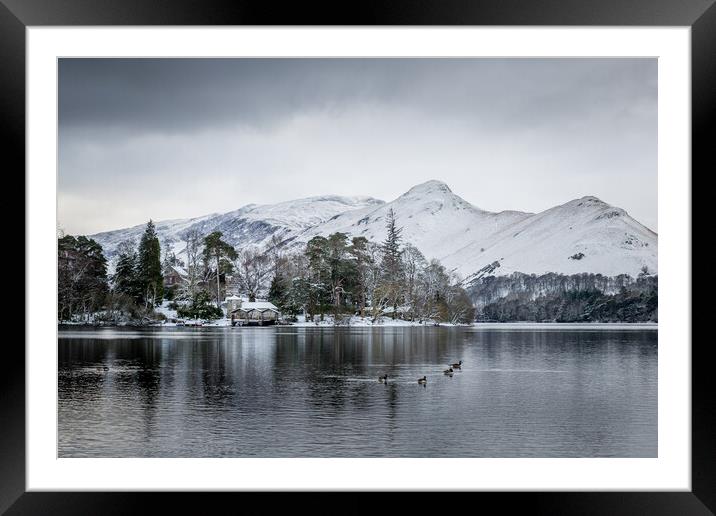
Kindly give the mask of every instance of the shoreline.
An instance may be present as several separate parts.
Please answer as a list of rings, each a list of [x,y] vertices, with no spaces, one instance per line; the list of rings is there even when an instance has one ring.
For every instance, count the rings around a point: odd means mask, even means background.
[[[442,323],[438,324],[413,322],[398,320],[389,320],[373,323],[368,320],[361,320],[353,321],[349,324],[336,325],[328,320],[317,323],[304,321],[293,323],[262,326],[238,326],[232,327],[229,320],[224,319],[205,323],[199,326],[177,324],[173,323],[151,324],[117,323],[65,322],[57,322],[58,329],[65,327],[118,328],[146,329],[153,328],[224,328],[241,330],[245,328],[260,329],[276,327],[281,328],[317,328],[324,329],[333,328],[337,329],[344,328],[453,328],[478,329],[507,329],[544,330],[552,328],[597,329],[611,330],[620,329],[658,330],[658,322],[545,322],[523,321],[497,322],[476,322],[468,324],[460,324]]]

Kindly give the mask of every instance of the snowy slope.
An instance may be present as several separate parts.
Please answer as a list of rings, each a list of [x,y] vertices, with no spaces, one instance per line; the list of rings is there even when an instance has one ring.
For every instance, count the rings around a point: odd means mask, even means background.
[[[412,243],[428,258],[437,258],[443,260],[469,243],[478,242],[530,216],[531,214],[513,211],[494,213],[481,210],[454,194],[445,183],[433,180],[416,186],[395,200],[386,204],[345,213],[322,224],[309,229],[298,237],[304,242],[317,235],[326,235],[337,231],[344,232],[352,236],[363,236],[372,241],[382,241],[386,235],[386,217],[391,207],[395,213],[397,225],[403,228],[402,235],[403,241]]]
[[[640,224],[620,208],[616,208],[594,197],[588,196],[564,204],[525,218],[517,223],[478,241],[471,242],[462,248],[444,258],[445,265],[459,269],[465,276],[497,261],[500,265],[492,274],[503,275],[519,272],[541,274],[549,272],[572,274],[587,272],[613,276],[624,273],[636,277],[645,265],[651,274],[658,273],[657,251],[658,245],[657,234]]]
[[[485,267],[491,268],[494,275],[505,275],[517,272],[542,274],[548,272],[571,274],[586,272],[612,276],[624,273],[636,276],[645,265],[651,273],[657,273],[657,235],[630,217],[624,210],[610,206],[595,197],[584,197],[536,214],[515,211],[489,212],[475,207],[452,192],[446,184],[438,181],[431,181],[414,187],[397,199],[381,206],[345,213],[304,232],[299,238],[305,241],[316,235],[327,235],[339,230],[353,236],[364,236],[370,240],[381,241],[386,237],[385,220],[388,209],[394,209],[398,226],[402,226],[404,241],[413,243],[428,258],[437,258],[449,269],[454,270],[464,278],[469,278]],[[488,267],[497,262],[499,267]]]
[[[157,233],[162,243],[179,239],[178,235],[182,234],[192,227],[211,226],[211,221],[218,214],[213,214],[200,217],[187,219],[176,219],[161,221],[154,221]],[[90,236],[102,245],[105,255],[110,259],[114,257],[116,253],[118,244],[128,240],[134,240],[136,245],[139,241],[145,229],[146,223],[128,228],[99,233]]]
[[[215,230],[223,231],[226,240],[239,249],[249,246],[262,246],[275,234],[294,249],[316,235],[326,236],[337,231],[379,242],[386,237],[386,214],[391,207],[396,215],[397,224],[403,227],[403,241],[412,243],[428,258],[437,258],[449,269],[454,270],[466,279],[482,274],[507,275],[513,272],[538,273],[554,272],[568,274],[587,272],[613,276],[625,273],[635,277],[645,265],[651,274],[658,273],[657,262],[658,235],[629,216],[624,210],[609,205],[594,197],[583,197],[536,214],[514,211],[491,212],[479,209],[453,193],[445,183],[433,180],[414,187],[396,199],[388,203],[367,197],[350,198],[334,196],[315,197],[271,205],[249,205],[232,212],[190,219],[159,222],[157,228],[162,242],[174,241],[175,251],[181,253],[181,237],[188,229],[196,229],[205,234]],[[111,258],[118,243],[130,237],[139,238],[145,226],[94,235]]]
[[[215,231],[221,231],[227,241],[238,249],[265,244],[274,234],[283,239],[325,221],[338,214],[351,210],[380,205],[384,202],[368,197],[319,196],[269,205],[247,205],[237,210],[222,214],[213,214],[190,219],[179,219],[155,222],[158,235],[162,246],[169,244],[180,257],[184,247],[182,238],[189,230],[198,230],[203,236]],[[131,238],[138,242],[147,225],[143,225],[92,235],[103,247],[106,255],[111,259],[115,257],[118,244]]]

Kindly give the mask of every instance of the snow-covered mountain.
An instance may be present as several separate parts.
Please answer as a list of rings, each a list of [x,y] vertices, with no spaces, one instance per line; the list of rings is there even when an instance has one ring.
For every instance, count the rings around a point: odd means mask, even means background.
[[[471,242],[443,258],[445,265],[456,267],[466,275],[490,264],[500,264],[492,274],[505,275],[517,272],[541,274],[551,272],[574,274],[586,272],[614,276],[625,273],[636,277],[645,266],[652,275],[658,272],[657,250],[658,246],[657,234],[630,217],[623,209],[614,207],[592,196],[586,196],[526,217],[482,239]]]
[[[224,239],[239,250],[249,246],[261,246],[266,244],[274,234],[283,240],[291,237],[347,211],[382,205],[384,201],[367,197],[317,196],[270,205],[260,205],[250,204],[236,210],[221,214],[214,214],[188,219],[178,219],[154,222],[162,246],[171,245],[175,253],[181,254],[185,245],[182,239],[187,232],[195,230],[204,235],[221,230]],[[101,244],[110,261],[116,255],[117,247],[121,242],[132,239],[138,242],[147,225],[143,224],[128,228],[95,234],[91,236]]]
[[[469,268],[476,266],[473,262],[463,264],[456,261],[446,262],[445,258],[467,245],[484,241],[492,235],[530,216],[531,214],[513,211],[493,213],[479,209],[453,193],[445,183],[434,180],[415,186],[392,202],[344,213],[320,225],[310,228],[300,235],[299,239],[305,241],[317,235],[325,235],[339,231],[354,236],[363,236],[372,241],[382,241],[386,235],[386,218],[389,210],[393,208],[398,226],[403,227],[402,236],[404,242],[409,242],[418,248],[428,258],[437,258],[450,268],[456,268],[463,274],[475,272]]]
[[[249,205],[232,212],[190,219],[158,222],[157,229],[162,242],[174,242],[176,252],[181,252],[181,235],[190,228],[206,234],[215,230],[223,231],[227,241],[239,249],[249,245],[263,245],[274,234],[294,246],[318,235],[326,236],[337,231],[382,242],[386,234],[385,222],[388,209],[393,209],[404,240],[413,244],[428,258],[437,258],[447,267],[467,279],[485,274],[506,275],[513,272],[538,273],[554,272],[568,274],[587,272],[613,276],[624,273],[636,277],[645,265],[651,274],[657,273],[658,235],[630,217],[624,210],[609,205],[594,197],[576,199],[537,214],[513,211],[491,212],[477,208],[452,192],[445,183],[432,180],[414,187],[393,201],[386,203],[373,198],[317,197],[263,206]],[[128,238],[139,238],[144,226],[93,235],[111,258],[118,243]]]
[[[594,197],[584,197],[536,214],[514,211],[490,212],[479,209],[453,193],[447,185],[439,181],[430,181],[414,187],[392,202],[344,213],[306,231],[299,238],[306,241],[316,235],[325,235],[338,231],[354,236],[364,236],[370,240],[381,241],[386,237],[385,218],[389,209],[394,209],[398,225],[403,227],[404,241],[413,243],[427,258],[437,258],[448,268],[468,279],[481,272],[504,276],[516,272],[540,274],[550,272],[569,274],[585,272],[613,276],[624,273],[636,276],[645,265],[651,273],[657,273],[657,234],[640,224],[621,209],[609,205]]]

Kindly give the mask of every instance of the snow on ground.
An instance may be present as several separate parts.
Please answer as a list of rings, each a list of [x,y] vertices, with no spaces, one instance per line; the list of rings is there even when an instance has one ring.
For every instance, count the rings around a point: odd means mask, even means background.
[[[155,308],[155,312],[164,315],[168,319],[177,319],[177,311],[169,308],[170,301],[164,300],[161,305]]]
[[[412,322],[398,319],[394,320],[389,317],[382,317],[373,322],[373,317],[364,317],[354,316],[340,320],[338,325],[334,324],[334,318],[327,314],[322,322],[305,321],[304,316],[299,316],[297,322],[287,323],[287,325],[299,327],[323,327],[346,326],[375,327],[402,326],[434,326],[433,321],[426,321],[422,323],[416,321]],[[211,321],[199,321],[202,327],[227,327],[231,326],[231,320],[227,318],[223,318]],[[176,318],[176,312],[162,306],[156,312],[164,313],[169,318]],[[177,326],[176,323],[167,321],[162,324],[164,326]],[[469,326],[467,325],[454,325],[446,323],[440,323],[440,326]],[[185,320],[188,326],[196,321],[191,320]]]
[[[389,317],[381,317],[374,321],[372,317],[365,317],[355,316],[347,317],[339,321],[338,325],[335,324],[333,317],[326,315],[323,321],[305,321],[301,315],[298,321],[290,325],[300,327],[317,327],[352,326],[373,327],[404,326],[434,326],[434,321],[426,321],[422,322],[414,321],[407,321],[399,319],[393,319]],[[446,323],[440,323],[440,326],[454,326],[454,325]]]
[[[480,330],[484,329],[511,330],[540,330],[571,329],[588,331],[603,330],[658,330],[658,323],[552,323],[518,322],[502,323],[478,322],[470,324],[462,324],[438,323],[442,327],[466,327]],[[394,320],[389,317],[382,317],[374,322],[371,317],[364,317],[354,316],[342,321],[340,325],[335,325],[332,316],[326,315],[324,320],[319,322],[305,321],[303,317],[299,316],[297,321],[286,325],[305,328],[316,327],[328,328],[335,327],[434,327],[433,321],[417,322],[406,321],[398,319]],[[226,318],[209,321],[199,321],[202,327],[231,327],[231,320]],[[88,321],[62,321],[58,324],[65,325],[82,326],[93,325],[93,317]],[[157,308],[157,312],[163,313],[169,318],[176,318],[176,312],[169,309],[164,304]],[[100,325],[115,326],[136,326],[136,324],[127,321],[116,323],[99,323]],[[174,322],[165,321],[158,326],[165,327],[182,327],[186,325],[178,325]],[[157,327],[157,323],[145,326]],[[187,320],[188,325],[195,321]],[[272,326],[266,326],[262,328],[269,328]]]
[[[226,318],[221,318],[223,319],[219,319],[207,322],[204,322],[203,326],[216,327],[222,327],[231,326],[231,320]]]
[[[606,330],[658,330],[658,323],[544,323],[524,322],[502,323],[487,323],[480,322],[469,324],[461,324],[439,323],[439,327],[462,327],[478,329],[503,330],[523,330],[527,331],[542,330],[546,331],[566,328],[585,331]],[[421,323],[388,318],[382,318],[374,323],[370,317],[364,317],[352,316],[349,324],[339,324],[338,327],[433,327],[434,323],[429,321]],[[336,327],[332,317],[327,317],[318,323],[304,320],[287,324],[289,326],[307,328],[313,327],[328,328]],[[231,321],[225,318],[203,323],[202,327],[231,327]],[[176,326],[176,323],[164,323],[163,326]],[[256,325],[248,328],[258,328]],[[269,328],[272,326],[266,326],[262,328]]]

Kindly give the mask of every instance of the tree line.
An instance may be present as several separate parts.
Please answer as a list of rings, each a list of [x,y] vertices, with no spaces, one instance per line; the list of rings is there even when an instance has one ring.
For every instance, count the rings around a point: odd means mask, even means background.
[[[288,317],[303,315],[310,319],[331,315],[337,320],[355,314],[372,317],[373,321],[384,315],[413,321],[470,322],[475,318],[473,306],[458,277],[445,269],[439,261],[426,259],[416,247],[404,241],[393,209],[387,213],[385,241],[379,243],[337,232],[326,237],[316,236],[300,249],[290,249],[275,235],[263,248],[249,247],[238,252],[217,231],[204,236],[194,229],[183,234],[183,261],[175,255],[169,242],[161,246],[154,222],[149,221],[139,242],[128,241],[120,243],[114,274],[107,275],[107,262],[98,243],[86,237],[63,236],[58,240],[60,301],[58,311],[59,320],[72,320],[100,312],[106,320],[154,318],[156,306],[166,299],[172,302],[180,317],[217,318],[222,316],[221,303],[225,296],[228,283],[251,300],[266,298],[273,303]],[[172,269],[181,270],[181,281],[165,289],[164,274]]]
[[[325,237],[317,235],[307,243],[303,252],[282,256],[279,250],[273,252],[271,277],[268,298],[288,314],[323,318],[327,313],[336,317],[352,314],[372,317],[374,321],[381,315],[421,322],[429,320],[456,323],[471,322],[474,316],[472,304],[456,275],[449,273],[436,259],[429,260],[412,244],[403,242],[402,228],[398,227],[395,214],[392,209],[387,212],[386,226],[387,236],[383,242],[375,243],[363,237],[354,237],[338,232]]]
[[[476,307],[478,321],[593,322],[658,322],[658,276],[652,273],[644,266],[636,279],[626,274],[611,277],[588,273],[569,275],[550,273],[540,275],[519,273],[497,277],[485,277],[471,283],[467,288]]]

